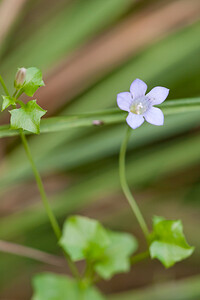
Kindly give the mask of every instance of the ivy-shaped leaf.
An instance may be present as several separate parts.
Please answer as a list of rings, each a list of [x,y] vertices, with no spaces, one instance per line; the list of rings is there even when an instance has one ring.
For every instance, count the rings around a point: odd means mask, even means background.
[[[85,259],[102,278],[107,279],[111,278],[116,273],[128,271],[130,268],[130,255],[137,249],[137,243],[134,237],[129,234],[116,232],[104,229],[102,225],[97,221],[85,217],[73,216],[66,220],[62,237],[59,243],[68,253],[73,261]]]
[[[73,261],[83,260],[82,259],[94,260],[100,257],[107,246],[110,245],[110,240],[105,229],[103,227],[98,221],[87,218],[85,217],[73,216],[65,221],[62,238],[60,240],[60,244],[69,254]]]
[[[182,260],[190,256],[194,252],[194,247],[189,246],[187,242],[183,233],[183,228],[181,220],[166,220],[161,217],[153,217],[153,232],[151,236],[150,253],[151,258],[156,258],[161,261],[166,268],[173,266],[177,262]]]
[[[42,116],[46,113],[46,110],[43,110],[36,102],[36,100],[32,100],[27,103],[28,104],[23,104],[21,108],[10,111],[11,117],[11,122],[10,120],[11,125],[11,129],[23,129],[29,131],[33,133],[39,134],[40,130],[40,120]]]
[[[31,67],[26,69],[26,74],[25,81],[21,89],[21,91],[25,93],[27,95],[31,97],[33,96],[36,91],[39,87],[44,86],[44,83],[42,79],[42,72],[38,69],[34,67]]]
[[[105,300],[105,298],[100,294],[96,288],[92,287],[83,287],[77,282],[65,276],[58,275],[49,273],[38,274],[38,275],[34,277],[33,283],[34,293],[32,300]]]
[[[101,258],[94,266],[95,271],[103,278],[106,279],[110,279],[114,274],[122,272],[126,272],[129,271],[130,267],[130,257],[136,250],[138,245],[136,239],[131,235],[126,233],[122,233],[110,231],[107,231],[111,243],[110,244],[105,250],[103,255]]]
[[[15,105],[15,98],[14,97],[6,96],[2,96],[3,100],[2,107],[1,111],[3,111],[11,105]]]

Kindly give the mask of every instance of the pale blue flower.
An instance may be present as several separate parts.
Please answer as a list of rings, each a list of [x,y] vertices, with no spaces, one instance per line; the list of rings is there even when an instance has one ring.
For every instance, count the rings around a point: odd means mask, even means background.
[[[120,109],[129,112],[128,116],[126,120],[128,124],[131,128],[135,129],[140,126],[141,126],[144,121],[144,119],[151,124],[159,126],[163,125],[164,121],[164,116],[162,111],[158,108],[154,107],[154,106],[162,103],[167,97],[169,93],[169,89],[159,86],[152,89],[149,93],[145,95],[147,89],[147,85],[143,81],[139,79],[135,79],[132,83],[130,87],[130,92],[125,92],[117,94],[117,103]]]

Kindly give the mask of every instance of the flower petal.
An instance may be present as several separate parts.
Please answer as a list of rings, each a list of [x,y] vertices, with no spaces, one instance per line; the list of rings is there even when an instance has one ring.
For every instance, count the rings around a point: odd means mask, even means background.
[[[164,117],[163,113],[159,108],[151,107],[144,115],[145,118],[147,122],[148,122],[154,125],[160,126],[164,124]]]
[[[145,95],[147,89],[147,85],[143,81],[139,79],[135,79],[132,83],[130,87],[130,91],[134,99],[138,98]]]
[[[142,125],[142,124],[144,121],[144,119],[142,115],[137,115],[130,112],[127,118],[126,119],[127,123],[131,128],[135,129]]]
[[[169,93],[169,89],[166,89],[168,88],[158,86],[158,87],[153,88],[146,96],[151,99],[152,103],[152,105],[157,105],[162,103],[167,97]]]
[[[119,93],[117,96],[117,104],[120,109],[126,111],[130,111],[130,107],[132,103],[133,100],[130,93],[128,92],[122,92],[124,93]]]

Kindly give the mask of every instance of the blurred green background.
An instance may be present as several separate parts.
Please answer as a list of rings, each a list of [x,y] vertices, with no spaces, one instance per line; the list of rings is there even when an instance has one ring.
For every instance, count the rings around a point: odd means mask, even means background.
[[[116,94],[128,90],[131,82],[137,77],[147,82],[149,90],[158,85],[170,88],[169,99],[174,99],[200,96],[200,0],[25,0],[0,0],[0,72],[10,90],[14,90],[13,81],[17,68],[34,66],[42,69],[46,86],[40,89],[35,96],[42,107],[48,110],[47,116],[74,114],[116,107]],[[150,227],[152,215],[161,215],[170,219],[182,218],[188,242],[197,248],[192,257],[167,270],[157,261],[147,261],[133,267],[130,273],[116,276],[109,282],[101,282],[98,287],[113,300],[127,300],[131,299],[144,300],[200,300],[200,241],[199,237],[200,217],[200,116],[198,112],[166,116],[164,128],[146,124],[132,133],[127,159],[127,172],[129,183]],[[140,251],[145,250],[145,242],[137,223],[120,189],[118,174],[118,154],[121,141],[126,128],[125,124],[105,127],[74,129],[59,133],[30,136],[29,140],[35,159],[43,177],[45,186],[53,208],[61,224],[69,214],[80,214],[99,219],[107,227],[118,230],[123,230],[133,233],[140,242]],[[0,140],[0,197],[0,239],[61,255],[41,203],[28,161],[18,138],[5,138]],[[68,274],[67,266],[55,267],[26,258],[0,252],[0,300],[25,300],[31,297],[31,277],[42,270]],[[0,124],[8,123],[8,112],[1,114]]]

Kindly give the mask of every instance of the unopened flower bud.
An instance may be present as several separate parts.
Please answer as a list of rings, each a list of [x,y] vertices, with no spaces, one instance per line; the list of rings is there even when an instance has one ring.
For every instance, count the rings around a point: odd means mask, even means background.
[[[24,83],[25,82],[26,72],[26,68],[20,68],[16,74],[14,85],[16,89],[20,89]]]

